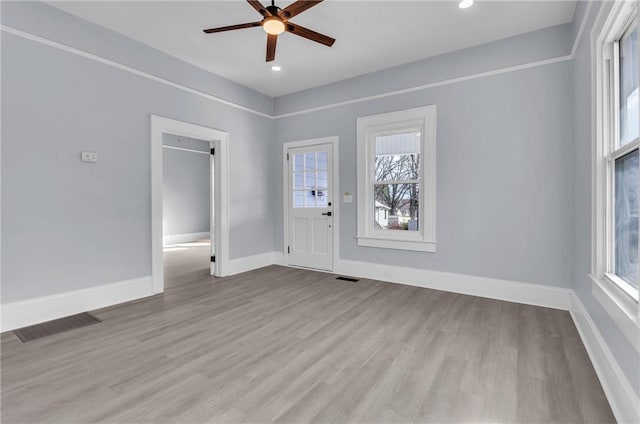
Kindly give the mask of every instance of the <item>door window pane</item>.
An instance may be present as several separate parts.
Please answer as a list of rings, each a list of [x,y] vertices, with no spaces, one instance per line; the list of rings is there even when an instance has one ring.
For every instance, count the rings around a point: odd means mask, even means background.
[[[304,191],[294,191],[293,193],[294,203],[293,207],[296,208],[303,208],[304,206]]]
[[[316,203],[315,202],[316,198],[314,189],[308,189],[304,191],[305,195],[305,208],[312,208],[316,207]]]
[[[305,173],[305,186],[312,189],[315,188],[316,182],[315,176],[315,172],[310,172],[312,173]]]
[[[308,152],[310,153],[305,153],[305,169],[308,170],[315,170],[316,168],[315,157],[315,153],[313,152]]]
[[[321,208],[326,207],[328,207],[328,190],[325,188],[318,188],[316,196],[317,203],[317,207]]]
[[[638,138],[639,132],[639,100],[638,77],[638,42],[637,38],[638,32],[637,24],[634,24],[628,29],[620,40],[619,45],[619,91],[620,106],[619,104],[620,126],[620,147]]]
[[[328,180],[327,177],[327,171],[318,171],[317,174],[317,178],[316,182],[319,189],[326,189]]]
[[[327,170],[328,164],[327,152],[319,151],[321,152],[317,152],[317,169],[323,170]]]
[[[293,161],[294,165],[294,171],[303,171],[304,169],[304,155],[302,154],[295,154],[293,155],[294,159]]]
[[[627,281],[633,288],[638,288],[638,276],[639,272],[638,255],[638,200],[639,178],[639,154],[636,150],[614,161],[615,163],[615,274]]]
[[[418,231],[419,227],[418,223],[419,211],[419,184],[416,183],[412,184],[374,184],[374,224],[375,230],[399,230]]]
[[[304,174],[302,173],[295,173],[294,176],[294,189],[298,190],[299,189],[303,189],[304,187]]]

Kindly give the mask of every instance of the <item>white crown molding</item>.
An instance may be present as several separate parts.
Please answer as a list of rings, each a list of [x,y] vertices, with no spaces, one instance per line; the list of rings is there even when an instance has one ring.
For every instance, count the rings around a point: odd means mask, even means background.
[[[1,313],[1,322],[0,327],[2,332],[8,331],[72,315],[138,299],[153,295],[151,275],[120,282],[96,286],[89,288],[13,302],[0,305]]]
[[[237,109],[255,114],[266,118],[273,119],[273,116],[241,105],[221,98],[205,92],[156,76],[140,70],[94,54],[42,37],[5,25],[0,25],[0,30],[20,37],[46,45],[70,53],[137,75],[205,98]]]
[[[532,62],[468,75],[407,88],[378,94],[374,95],[361,97],[340,102],[320,106],[293,112],[273,116],[276,119],[280,119],[342,106],[389,97],[433,88],[472,80],[533,68],[572,60],[574,56],[568,55]]]
[[[276,119],[284,118],[352,104],[413,92],[471,80],[488,77],[505,73],[511,72],[573,60],[579,44],[582,38],[585,27],[591,10],[592,2],[588,2],[578,32],[575,37],[571,52],[569,55],[532,62],[468,75],[407,88],[348,100],[287,113],[276,115],[273,117]]]
[[[97,55],[42,37],[5,25],[0,25],[0,30],[30,40],[96,61],[161,83],[226,105],[237,109],[245,111],[270,119],[279,119],[362,102],[424,90],[428,89],[486,77],[569,61],[574,59],[575,53],[582,37],[591,8],[591,2],[588,3],[584,14],[570,54],[553,58],[482,72],[401,89],[324,105],[288,113],[272,115],[217,97],[213,95],[148,73]]]

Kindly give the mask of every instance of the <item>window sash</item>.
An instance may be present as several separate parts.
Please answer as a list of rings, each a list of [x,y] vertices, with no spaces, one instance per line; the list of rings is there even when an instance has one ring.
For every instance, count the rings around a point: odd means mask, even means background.
[[[368,164],[369,172],[368,178],[370,189],[375,190],[376,185],[395,184],[415,184],[424,185],[424,162],[422,159],[424,156],[424,142],[425,132],[422,125],[417,125],[413,122],[407,122],[405,123],[396,123],[373,129],[368,135],[367,140],[369,152]],[[419,153],[421,161],[418,171],[418,179],[408,180],[376,180],[375,170],[376,152],[376,138],[382,136],[388,136],[406,133],[420,133],[419,143],[420,147]],[[392,240],[401,240],[418,241],[424,239],[424,229],[421,224],[417,231],[399,231],[379,229],[375,228],[375,224],[372,219],[368,224],[367,232],[371,235],[380,238],[386,238]],[[423,189],[419,194],[419,199],[418,218],[419,222],[424,222],[424,213],[423,208],[425,198]],[[371,195],[369,201],[369,210],[375,210],[375,195]]]
[[[633,11],[628,17],[624,24],[621,26],[622,30],[617,34],[615,39],[612,44],[613,52],[613,60],[614,72],[613,76],[614,90],[613,92],[615,97],[614,102],[611,106],[615,109],[615,119],[614,124],[615,128],[615,132],[611,149],[613,152],[620,147],[622,143],[622,131],[620,127],[621,121],[620,111],[621,103],[620,105],[621,81],[620,50],[620,45],[623,38],[631,31],[634,26],[638,27],[637,16],[638,11],[635,7]],[[631,143],[636,142],[638,138],[637,136]]]
[[[616,286],[626,295],[632,298],[635,302],[639,302],[639,291],[623,279],[615,274],[615,248],[616,244],[615,231],[615,176],[616,160],[640,148],[640,136],[621,147],[620,115],[619,105],[620,101],[620,41],[623,36],[631,27],[638,18],[637,7],[630,15],[614,39],[610,41],[605,49],[606,56],[604,66],[604,77],[607,82],[608,93],[604,93],[603,98],[606,102],[604,120],[604,126],[609,129],[606,134],[608,139],[604,144],[605,148],[602,159],[605,165],[604,222],[605,239],[604,256],[604,276],[606,280]]]

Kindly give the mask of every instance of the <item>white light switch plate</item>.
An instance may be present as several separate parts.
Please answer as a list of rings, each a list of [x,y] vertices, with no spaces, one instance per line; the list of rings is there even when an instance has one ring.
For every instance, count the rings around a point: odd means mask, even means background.
[[[98,157],[97,153],[93,152],[81,152],[81,160],[84,162],[97,162]]]

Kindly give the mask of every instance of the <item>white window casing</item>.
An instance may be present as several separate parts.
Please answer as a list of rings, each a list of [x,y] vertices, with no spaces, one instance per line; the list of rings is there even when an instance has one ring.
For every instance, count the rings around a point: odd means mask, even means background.
[[[357,204],[358,208],[357,223],[357,244],[361,246],[429,252],[436,252],[436,105],[357,118]],[[418,180],[404,181],[394,181],[389,183],[419,183],[418,220],[418,231],[383,230],[374,228],[374,216],[375,198],[373,189],[375,177],[375,141],[377,136],[405,132],[420,133],[420,172]]]
[[[614,208],[615,194],[615,161],[638,148],[638,138],[620,147],[617,142],[620,136],[619,98],[618,40],[633,21],[638,19],[637,2],[615,2],[600,26],[595,24],[592,36],[592,76],[593,88],[592,92],[594,127],[592,158],[592,255],[591,268],[592,292],[595,298],[608,313],[635,348],[640,351],[640,310],[638,304],[638,290],[615,274],[615,212]]]

